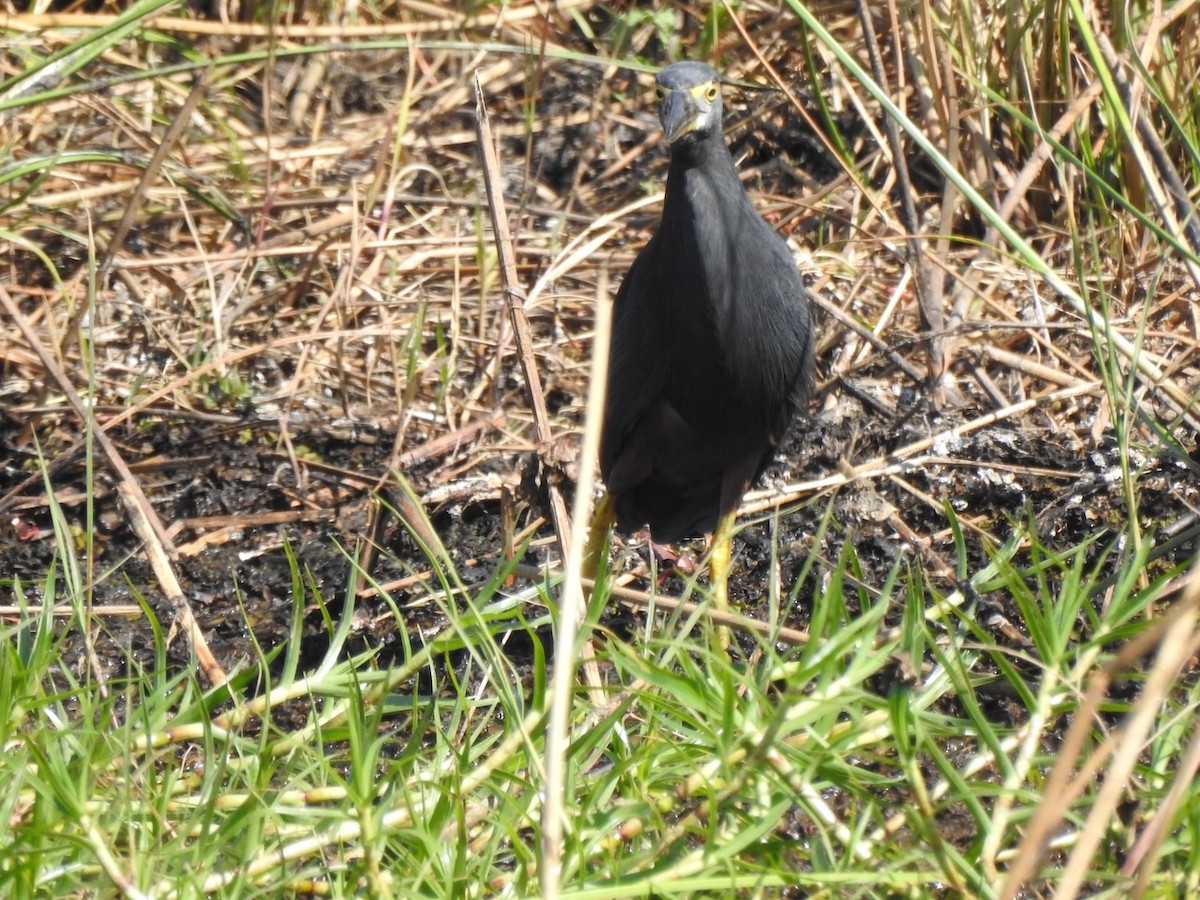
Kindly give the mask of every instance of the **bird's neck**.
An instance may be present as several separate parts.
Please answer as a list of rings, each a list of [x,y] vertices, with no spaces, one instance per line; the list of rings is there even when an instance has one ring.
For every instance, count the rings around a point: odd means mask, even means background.
[[[734,202],[745,201],[745,195],[731,155],[721,135],[717,134],[684,146],[679,146],[672,149],[666,190],[668,197],[666,208],[686,208],[686,204],[672,205],[669,198],[672,193],[687,191],[688,173],[699,172],[706,179],[716,183],[721,187],[713,195]]]
[[[671,148],[671,172],[681,167],[686,169],[699,168],[712,171],[723,170],[736,174],[732,158],[722,133],[701,135],[697,134],[690,135],[691,140],[681,141]]]

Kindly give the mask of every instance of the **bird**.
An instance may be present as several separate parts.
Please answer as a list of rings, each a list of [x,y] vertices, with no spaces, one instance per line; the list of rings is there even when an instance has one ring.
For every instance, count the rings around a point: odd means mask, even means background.
[[[648,526],[651,539],[660,545],[711,533],[710,580],[714,607],[727,611],[732,537],[737,509],[746,491],[770,462],[791,421],[807,406],[813,383],[813,334],[809,296],[787,245],[755,209],[739,177],[723,133],[721,79],[714,67],[686,60],[666,66],[656,75],[657,112],[670,157],[661,222],[621,282],[613,307],[606,396],[600,442],[600,468],[607,492],[594,513],[590,554],[597,554],[613,525],[626,534]],[[728,630],[722,631],[720,643],[728,646]]]

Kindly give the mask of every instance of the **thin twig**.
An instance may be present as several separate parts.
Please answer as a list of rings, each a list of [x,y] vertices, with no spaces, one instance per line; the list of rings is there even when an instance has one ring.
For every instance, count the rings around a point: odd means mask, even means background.
[[[601,425],[605,401],[608,353],[612,311],[606,297],[607,288],[603,270],[597,292],[593,369],[588,392],[584,442],[580,457],[580,473],[573,505],[574,522],[565,558],[565,573],[556,639],[556,663],[552,682],[545,754],[545,796],[542,821],[542,856],[540,867],[542,896],[548,900],[557,898],[561,886],[566,773],[566,764],[570,741],[569,726],[572,693],[575,682],[575,646],[578,641],[580,623],[587,614],[588,601],[581,581],[587,553],[589,511],[592,504],[594,474],[598,465]],[[594,707],[602,708],[606,703],[597,683],[593,683],[592,698]],[[587,647],[585,659],[591,659],[591,634],[584,634],[584,643]]]
[[[913,271],[921,319],[928,338],[928,382],[935,398],[941,397],[943,388],[939,385],[948,365],[945,352],[944,317],[940,296],[933,296],[930,289],[930,281],[919,234],[920,230],[913,191],[904,150],[896,121],[889,116],[884,116],[884,125],[901,201],[899,212],[906,233],[907,260]],[[861,0],[857,7],[865,45],[876,82],[882,87],[888,84],[872,21],[873,5]],[[898,86],[896,93],[898,97],[903,95],[903,88]],[[902,67],[896,66],[897,75],[902,75]],[[935,399],[940,406],[943,401]]]
[[[143,207],[151,186],[155,181],[168,155],[189,122],[196,107],[204,96],[212,78],[213,68],[208,68],[202,72],[166,132],[157,143],[154,151],[127,203],[124,214],[111,236],[98,260],[96,282],[102,286],[116,255],[123,247],[126,239]]]
[[[475,81],[477,129],[486,193],[500,265],[503,292],[517,346],[518,359],[525,381],[527,402],[533,415],[536,438],[540,445],[548,446],[553,440],[528,319],[523,303],[525,294],[519,283],[513,246],[504,200],[499,186],[502,181],[500,167],[492,137],[481,82],[476,74]],[[570,528],[565,502],[554,484],[548,486],[552,517],[561,550],[566,547]]]
[[[524,293],[518,282],[513,244],[508,225],[506,209],[500,187],[500,167],[491,133],[482,85],[476,72],[474,83],[478,137],[486,193],[501,266],[501,277],[505,300],[525,381],[528,402],[533,415],[539,453],[551,445],[553,438],[527,316],[523,303]],[[555,484],[548,482],[547,487],[551,515],[561,555],[565,555],[571,532],[571,524],[562,495]],[[594,691],[598,691],[601,683],[591,641],[585,641],[581,651],[584,662],[585,678]]]

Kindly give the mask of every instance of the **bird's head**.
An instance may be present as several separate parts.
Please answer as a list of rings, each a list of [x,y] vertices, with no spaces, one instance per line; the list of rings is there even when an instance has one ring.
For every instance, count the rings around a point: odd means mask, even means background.
[[[679,62],[666,67],[659,72],[656,78],[656,92],[659,116],[668,143],[672,145],[693,135],[702,137],[715,131],[719,132],[721,123],[721,95],[718,72],[708,65],[697,62]]]

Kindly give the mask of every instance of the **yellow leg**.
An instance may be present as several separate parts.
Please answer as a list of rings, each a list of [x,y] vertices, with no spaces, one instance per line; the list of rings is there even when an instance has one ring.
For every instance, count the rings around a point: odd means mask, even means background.
[[[615,506],[611,495],[606,492],[595,506],[589,526],[589,532],[581,573],[583,578],[594,581],[599,570],[601,562],[608,550],[610,532],[615,518]]]
[[[728,580],[732,565],[732,536],[736,514],[735,510],[720,517],[713,535],[710,554],[710,577],[713,608],[719,612],[728,612],[730,608],[728,596]],[[731,633],[728,625],[719,625],[714,626],[714,638],[717,650],[725,652],[731,641]]]

